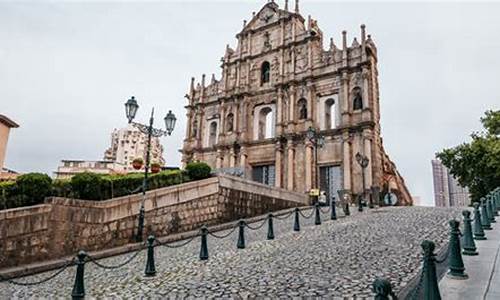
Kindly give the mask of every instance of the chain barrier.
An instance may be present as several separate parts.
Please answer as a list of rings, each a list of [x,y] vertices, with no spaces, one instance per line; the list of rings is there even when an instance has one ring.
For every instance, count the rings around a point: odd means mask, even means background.
[[[326,210],[322,210],[324,209],[321,207],[319,207],[320,212],[324,214],[326,214],[330,212],[331,208],[331,206],[328,206]]]
[[[229,236],[238,228],[238,224],[235,224],[233,228],[230,231],[230,232],[224,235],[218,235],[213,232],[209,231],[208,230],[208,234],[214,237],[219,239],[223,239]]]
[[[267,222],[268,218],[266,217],[259,226],[254,227],[250,226],[247,222],[245,222],[245,226],[251,230],[257,230],[263,227]]]
[[[62,266],[59,270],[46,278],[43,279],[38,281],[32,282],[22,282],[16,281],[12,279],[4,277],[0,274],[0,282],[6,281],[7,282],[15,285],[22,286],[30,286],[42,284],[54,278],[59,275],[66,270],[69,266],[74,264],[75,260],[74,258],[70,261],[66,262],[66,264]]]
[[[314,211],[314,207],[311,208],[311,212],[308,216],[304,215],[305,214],[301,211],[303,210],[299,210],[299,214],[306,219],[308,219],[312,217],[314,213],[315,209]]]
[[[440,264],[444,262],[448,259],[450,251],[450,249],[449,244],[446,251],[446,252],[441,259],[437,259],[436,257],[435,262],[438,264]]]
[[[281,216],[273,215],[273,219],[274,218],[278,220],[284,220],[291,216],[294,212],[294,210],[292,210],[286,214],[280,215]]]
[[[117,265],[111,266],[100,263],[94,258],[92,256],[88,255],[87,256],[90,262],[91,262],[97,266],[104,269],[117,269],[122,267],[129,263],[134,259],[137,257],[140,252],[145,249],[143,244],[140,249],[139,249],[131,256],[128,259],[121,263]]]
[[[163,246],[167,248],[180,248],[187,245],[200,235],[199,233],[195,235],[181,243],[177,244],[162,243],[158,240],[155,240],[156,242],[155,248],[157,246]]]

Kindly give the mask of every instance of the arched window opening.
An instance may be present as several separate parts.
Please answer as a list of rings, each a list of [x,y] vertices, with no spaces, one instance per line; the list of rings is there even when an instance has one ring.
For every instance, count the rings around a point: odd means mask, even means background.
[[[232,132],[234,129],[234,115],[231,113],[227,115],[227,120],[226,124],[227,124],[226,128],[227,132]]]
[[[335,110],[335,100],[332,98],[328,98],[325,102],[325,128],[326,130],[331,129],[336,127]]]
[[[262,63],[261,70],[261,85],[265,84],[263,83],[268,83],[270,80],[270,63],[266,61]]]
[[[209,133],[208,146],[211,147],[215,145],[217,141],[217,122],[211,122],[209,128]]]
[[[299,113],[298,111],[299,119],[302,120],[307,119],[308,112],[307,111],[307,100],[303,98],[302,98],[298,101],[298,105]]]
[[[361,90],[359,87],[357,87],[353,89],[353,110],[361,110],[363,107],[362,95]]]
[[[273,136],[274,130],[273,125],[274,118],[272,109],[269,107],[265,107],[260,110],[258,118],[258,139],[263,139],[272,138]]]

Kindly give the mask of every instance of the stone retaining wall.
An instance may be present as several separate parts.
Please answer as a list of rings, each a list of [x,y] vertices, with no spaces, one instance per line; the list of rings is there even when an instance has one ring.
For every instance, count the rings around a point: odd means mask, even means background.
[[[137,216],[143,195],[138,194],[102,201],[90,201],[62,198],[48,198],[46,204],[23,208],[0,211],[0,268],[8,267],[57,258],[74,253],[79,249],[84,249],[89,251],[100,250],[126,244],[132,241],[137,227]],[[203,224],[212,225],[243,218],[250,217],[272,211],[306,204],[308,200],[306,195],[275,188],[231,176],[223,175],[216,177],[147,192],[145,204],[146,215],[145,235],[152,234],[160,236],[197,229]]]

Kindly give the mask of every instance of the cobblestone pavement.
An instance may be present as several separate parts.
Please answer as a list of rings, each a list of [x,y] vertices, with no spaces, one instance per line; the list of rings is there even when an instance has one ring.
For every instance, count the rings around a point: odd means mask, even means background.
[[[240,299],[268,297],[272,298],[321,297],[336,298],[341,297],[358,299],[372,297],[371,286],[374,279],[380,276],[390,278],[397,293],[415,276],[420,266],[421,252],[420,244],[423,239],[433,240],[439,250],[448,240],[448,221],[452,218],[460,219],[460,210],[424,207],[391,208],[369,210],[333,221],[328,220],[328,214],[322,214],[323,225],[315,226],[312,218],[305,220],[301,216],[301,232],[293,232],[293,216],[281,221],[274,219],[276,240],[266,241],[267,224],[257,231],[246,230],[246,249],[236,249],[237,230],[227,238],[220,240],[209,235],[208,244],[210,259],[206,261],[199,261],[200,238],[196,238],[185,247],[174,249],[159,247],[155,248],[157,276],[153,277],[144,277],[146,251],[142,251],[132,262],[117,270],[104,270],[91,263],[85,265],[85,282],[87,299],[151,298],[156,299],[212,298]],[[45,284],[29,287],[22,287],[0,282],[0,298],[70,298],[76,267],[70,267],[57,277]],[[133,253],[100,260],[102,264],[110,265],[122,263]],[[17,280],[21,281],[34,281],[55,273],[51,271]]]

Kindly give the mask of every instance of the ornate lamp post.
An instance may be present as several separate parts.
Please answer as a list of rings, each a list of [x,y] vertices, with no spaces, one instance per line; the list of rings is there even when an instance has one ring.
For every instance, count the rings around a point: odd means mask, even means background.
[[[361,166],[362,170],[362,180],[363,190],[362,195],[358,197],[358,211],[363,211],[363,202],[366,203],[365,198],[365,170],[369,163],[369,158],[364,155],[363,155],[358,152],[355,156],[358,163]],[[370,208],[372,206],[371,202],[370,204]]]
[[[136,242],[141,242],[143,239],[143,230],[144,226],[145,210],[144,206],[146,197],[147,183],[150,160],[151,140],[153,136],[158,137],[170,135],[174,129],[176,120],[175,115],[170,110],[164,119],[166,130],[158,129],[153,127],[154,119],[153,117],[154,113],[154,107],[152,108],[149,125],[139,124],[141,123],[132,122],[139,107],[133,95],[125,104],[126,115],[128,122],[138,129],[141,133],[147,134],[146,160],[144,170],[144,176],[142,186],[142,198],[138,221],[138,229],[136,237]]]
[[[319,177],[318,158],[318,148],[322,148],[324,146],[325,140],[323,135],[319,134],[313,127],[309,127],[306,133],[306,136],[311,143],[313,144],[314,148],[315,173],[315,188],[319,190]]]

